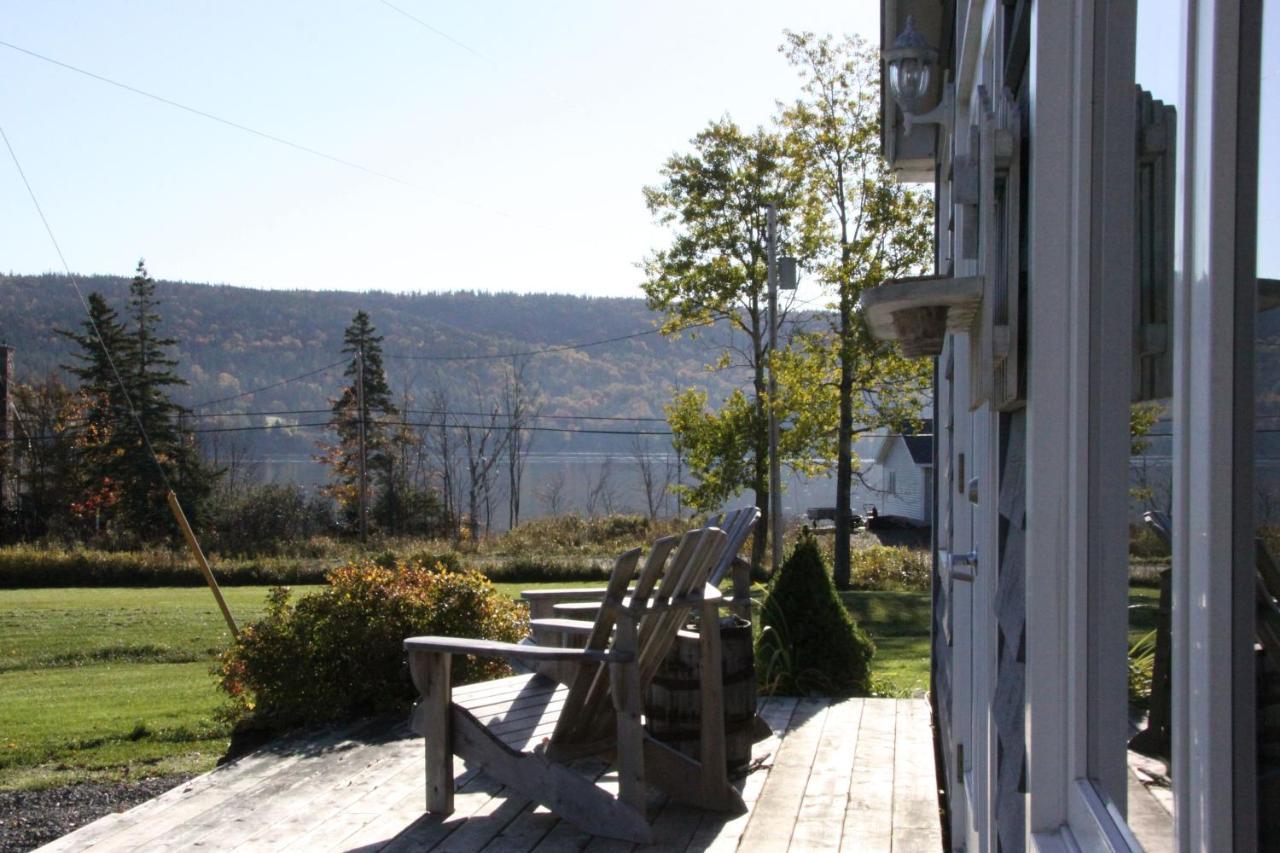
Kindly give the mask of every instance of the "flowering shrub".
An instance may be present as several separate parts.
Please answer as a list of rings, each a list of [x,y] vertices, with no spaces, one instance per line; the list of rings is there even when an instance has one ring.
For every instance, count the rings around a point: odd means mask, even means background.
[[[404,562],[388,568],[371,562],[356,562],[334,570],[327,577],[327,588],[292,602],[288,588],[273,589],[264,618],[243,628],[233,647],[222,656],[219,671],[222,688],[233,698],[233,714],[258,726],[277,729],[302,724],[349,719],[369,713],[405,709],[415,696],[403,647],[404,638],[416,635],[464,636],[515,642],[525,635],[528,625],[523,608],[501,594],[480,574]],[[452,667],[455,684],[497,677],[507,672],[505,664],[496,660],[457,656]]]

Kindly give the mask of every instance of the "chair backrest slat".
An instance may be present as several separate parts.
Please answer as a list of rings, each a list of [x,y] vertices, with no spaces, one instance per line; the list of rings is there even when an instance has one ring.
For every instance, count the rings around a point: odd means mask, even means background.
[[[604,601],[598,611],[596,619],[586,643],[586,648],[600,650],[606,648],[610,640],[617,610],[621,603],[639,560],[641,550],[637,548],[620,555],[617,559],[606,588]],[[583,664],[578,666],[571,683],[562,714],[557,724],[557,731],[576,714],[576,710],[582,706],[597,676],[608,670],[604,664]]]
[[[647,667],[641,662],[669,649],[691,605],[649,612],[649,596],[641,594],[645,585],[652,588],[664,563],[668,565],[652,601],[666,604],[685,597],[704,582],[719,551],[717,545],[723,542],[724,534],[719,530],[701,529],[686,532],[676,545],[673,538],[655,542],[628,607],[631,617],[638,620],[637,632],[639,639],[636,664],[640,675],[639,686],[642,692],[656,670],[656,665]],[[610,696],[608,667],[584,667],[574,681],[551,739],[553,745],[563,747],[569,744],[589,743],[607,735],[613,724],[613,710]],[[612,632],[615,609],[607,603],[601,610],[595,627]],[[647,680],[644,676],[646,670],[652,670]]]

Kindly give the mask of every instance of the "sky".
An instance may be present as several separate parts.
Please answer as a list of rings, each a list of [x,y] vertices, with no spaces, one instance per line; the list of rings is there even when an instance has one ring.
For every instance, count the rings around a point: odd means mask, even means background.
[[[276,288],[412,291],[479,290],[641,297],[639,261],[667,239],[645,208],[641,188],[658,181],[661,164],[710,121],[727,115],[748,128],[768,121],[778,102],[798,95],[798,78],[777,50],[786,29],[877,37],[879,0],[849,2],[688,0],[437,3],[426,0],[52,0],[38,3],[0,2],[0,120],[74,273],[130,275],[141,256],[157,278]],[[0,150],[0,268],[20,274],[62,270],[8,152]],[[21,52],[16,46],[346,162],[340,163],[118,88]]]

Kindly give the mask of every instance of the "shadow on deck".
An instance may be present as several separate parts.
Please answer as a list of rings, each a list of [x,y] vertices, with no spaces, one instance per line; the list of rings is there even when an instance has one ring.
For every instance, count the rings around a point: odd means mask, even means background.
[[[273,850],[394,851],[405,850],[606,851],[635,849],[633,845],[593,836],[518,797],[509,797],[500,784],[457,763],[456,813],[446,818],[424,815],[423,745],[403,727],[368,722],[299,739],[281,740],[125,812],[107,816],[46,846],[43,850]],[[941,840],[928,705],[922,700],[776,698],[762,701],[761,713],[776,734],[753,749],[753,771],[741,783],[750,812],[733,819],[656,799],[652,804],[654,850],[941,850]]]

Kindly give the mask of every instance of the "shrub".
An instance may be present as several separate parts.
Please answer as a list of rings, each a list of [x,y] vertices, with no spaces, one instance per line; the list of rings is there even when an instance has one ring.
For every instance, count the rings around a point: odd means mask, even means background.
[[[860,590],[889,591],[929,591],[932,573],[931,558],[929,551],[898,546],[874,545],[852,551],[850,556],[852,588]]]
[[[483,574],[493,582],[522,583],[595,581],[606,582],[610,576],[613,564],[610,559],[601,564],[586,562],[584,557],[574,561],[531,557],[512,559],[479,567]]]
[[[762,628],[756,651],[757,670],[762,692],[780,694],[866,695],[870,692],[869,663],[875,651],[872,641],[856,623],[842,604],[814,538],[806,537],[799,542],[783,565],[765,599],[761,613]]]
[[[540,518],[525,522],[498,538],[486,544],[484,550],[489,553],[522,556],[551,553],[562,554],[590,553],[611,555],[646,543],[660,536],[682,532],[686,526],[678,519],[651,521],[645,516],[616,514],[597,518],[568,515]]]
[[[261,484],[253,487],[238,495],[224,495],[213,501],[206,518],[204,544],[208,551],[232,555],[271,555],[283,553],[287,547],[315,536],[335,531],[331,501],[317,495],[309,497],[301,486],[289,484]]]
[[[273,589],[265,618],[245,627],[231,649],[222,656],[220,668],[221,687],[233,698],[233,713],[257,726],[279,730],[295,725],[351,719],[365,714],[405,709],[415,696],[403,647],[405,637],[427,634],[476,637],[515,642],[526,634],[527,624],[523,609],[493,589],[489,581],[475,572],[456,572],[406,563],[387,569],[368,561],[337,568],[327,576],[327,588],[291,603],[288,589]],[[483,658],[455,657],[452,677],[457,684],[495,677],[508,671],[502,662]]]

